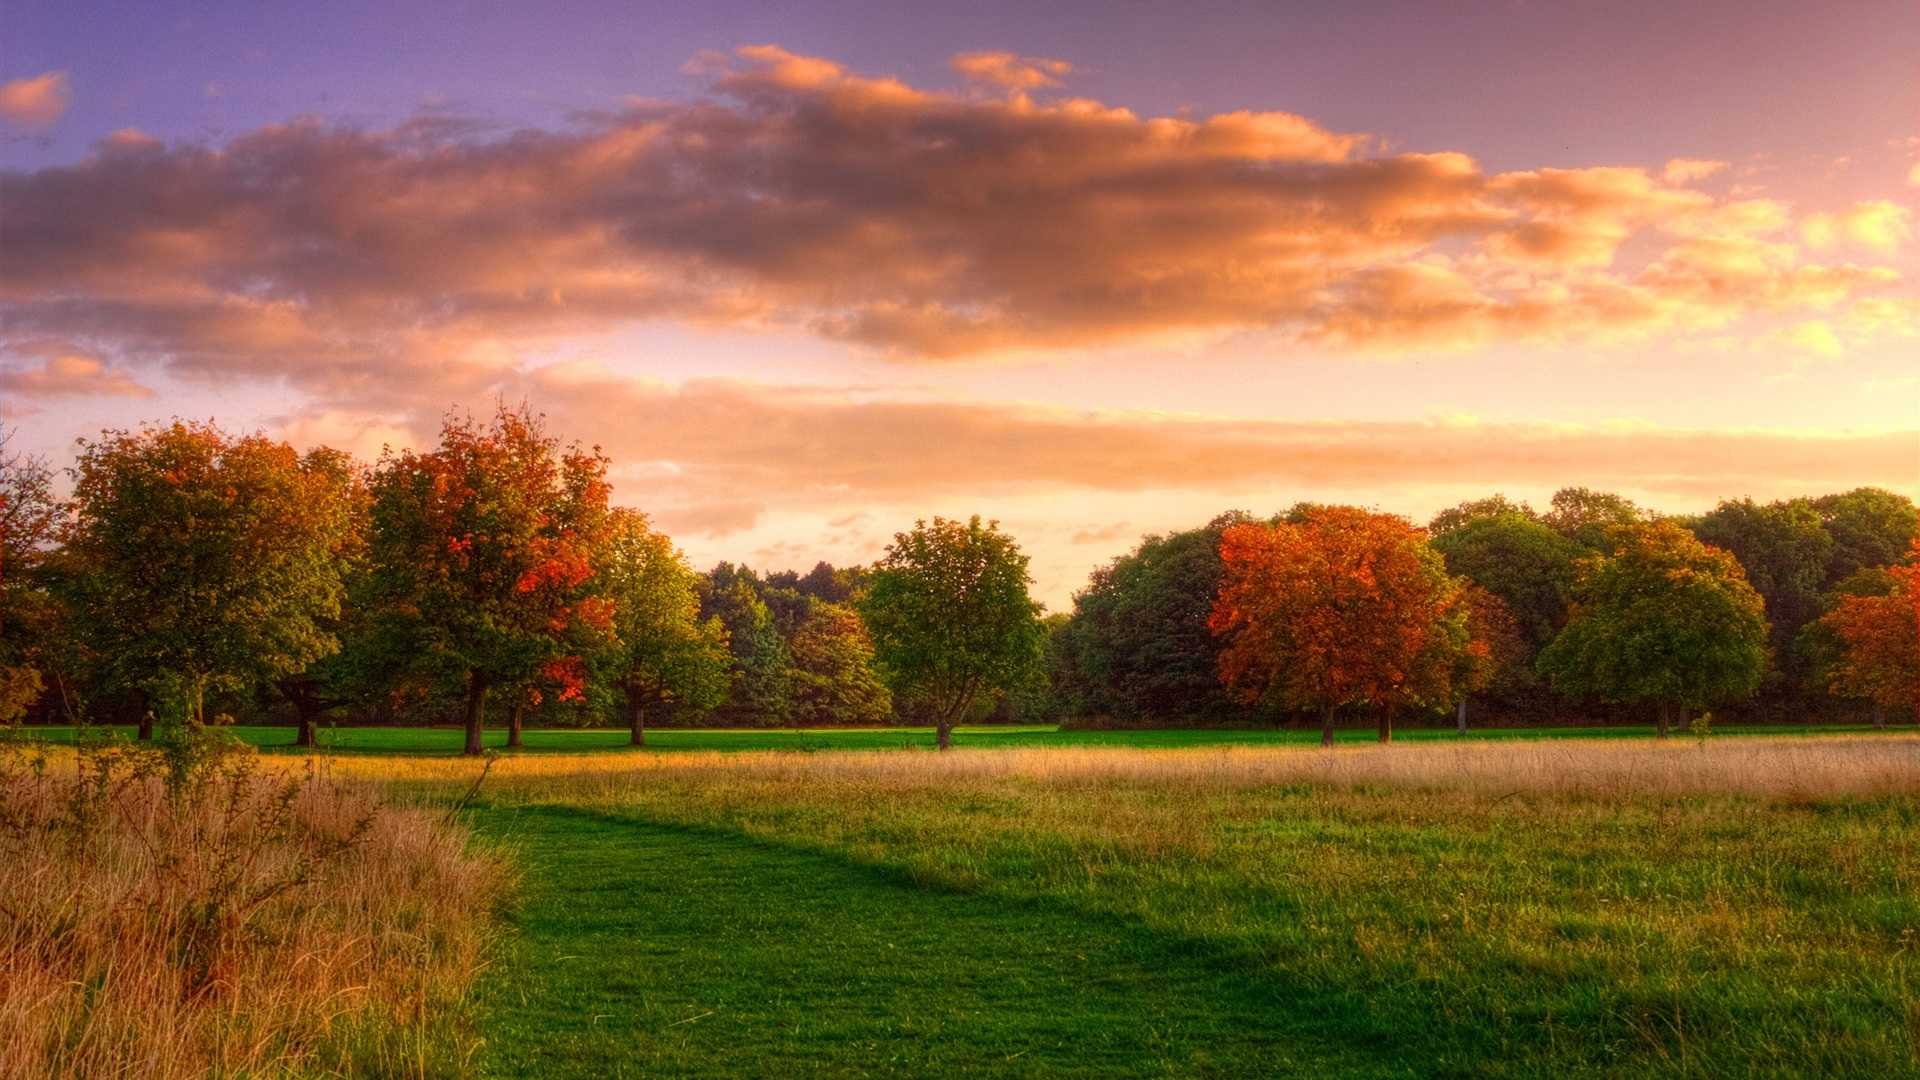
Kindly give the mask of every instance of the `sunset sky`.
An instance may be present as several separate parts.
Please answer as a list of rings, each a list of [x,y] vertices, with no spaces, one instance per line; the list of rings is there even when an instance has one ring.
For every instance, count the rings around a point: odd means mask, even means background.
[[[1198,525],[1227,508],[1269,513],[1303,499],[1361,503],[1415,516],[1494,490],[1537,501],[1569,483],[1614,489],[1664,511],[1873,485],[1920,492],[1920,2],[951,4],[448,5],[86,4],[10,0],[0,8],[0,416],[23,448],[65,464],[75,437],[179,415],[360,451],[429,442],[444,411],[525,399],[563,436],[602,445],[615,460],[616,500],[646,508],[702,568],[723,557],[768,570],[873,559],[894,531],[932,514],[998,517],[1030,550],[1039,597],[1061,609],[1092,568],[1153,532]]]

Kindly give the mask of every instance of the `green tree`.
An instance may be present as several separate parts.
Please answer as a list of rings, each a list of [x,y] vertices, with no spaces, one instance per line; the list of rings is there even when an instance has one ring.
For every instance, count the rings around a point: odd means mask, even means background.
[[[563,699],[581,694],[582,656],[602,644],[611,627],[612,604],[595,591],[591,559],[609,522],[606,458],[574,445],[563,453],[535,416],[502,405],[488,424],[452,414],[445,419],[436,449],[385,453],[372,479],[370,600],[376,607],[378,648],[405,670],[459,680],[464,693],[465,754],[480,754],[487,693],[494,686],[516,693],[545,678]]]
[[[723,562],[707,574],[701,585],[701,610],[704,617],[718,619],[726,630],[732,658],[731,686],[720,713],[728,722],[774,727],[790,722],[792,705],[791,659],[785,634],[764,596],[771,593],[783,606],[791,621],[797,621],[794,611],[804,606],[804,599],[786,590],[769,590],[750,569]]]
[[[1743,567],[1749,582],[1764,601],[1775,656],[1784,659],[1793,656],[1792,644],[1803,627],[1821,612],[1822,590],[1834,544],[1819,513],[1809,500],[1800,499],[1761,505],[1747,499],[1725,501],[1688,525],[1702,542],[1731,553]]]
[[[837,724],[877,724],[886,722],[892,714],[891,694],[875,670],[875,656],[870,634],[858,613],[845,605],[809,600],[808,611],[791,638],[793,720],[802,727]]]
[[[1543,519],[1550,526],[1590,551],[1607,550],[1613,530],[1647,520],[1645,512],[1631,501],[1617,494],[1580,487],[1569,487],[1556,491],[1551,500],[1551,508]]]
[[[1611,552],[1582,559],[1575,588],[1575,602],[1567,625],[1539,655],[1539,671],[1562,693],[1622,704],[1657,704],[1659,734],[1665,737],[1673,710],[1704,707],[1751,695],[1766,673],[1768,631],[1762,600],[1731,553],[1705,545],[1683,527],[1668,521],[1615,527]]]
[[[1219,516],[1203,528],[1145,538],[1135,550],[1094,571],[1088,586],[1075,595],[1071,628],[1064,631],[1061,648],[1071,651],[1072,669],[1086,680],[1079,692],[1093,709],[1130,719],[1160,721],[1245,715],[1245,708],[1227,693],[1218,678],[1220,642],[1208,629],[1208,619],[1225,573],[1219,550],[1223,529],[1252,519],[1236,512]]]
[[[79,569],[82,630],[112,680],[163,702],[172,715],[203,723],[208,692],[243,689],[302,669],[339,647],[331,629],[344,591],[339,555],[351,542],[349,500],[332,456],[320,451],[303,458],[291,447],[258,435],[234,437],[209,424],[177,422],[165,427],[106,432],[96,441],[82,441],[74,473],[74,524],[70,545]]]
[[[1880,488],[1865,487],[1812,500],[1833,543],[1828,559],[1823,585],[1830,589],[1859,570],[1896,565],[1906,557],[1910,544],[1920,531],[1920,513],[1911,499]]]
[[[1436,514],[1428,524],[1428,535],[1434,540],[1483,519],[1515,516],[1537,522],[1541,518],[1528,504],[1507,499],[1502,493],[1480,499],[1465,501]]]
[[[1505,511],[1471,518],[1434,537],[1431,544],[1441,554],[1450,573],[1466,577],[1499,598],[1511,612],[1529,649],[1525,663],[1556,634],[1564,622],[1576,562],[1584,550],[1575,542],[1529,515]]]
[[[624,695],[632,745],[644,745],[646,717],[653,711],[702,713],[722,703],[729,687],[729,652],[725,626],[718,618],[700,619],[700,577],[665,535],[652,530],[640,512],[618,508],[595,560],[601,591],[614,602],[611,646],[598,655],[599,664]]]
[[[925,706],[935,723],[937,747],[950,747],[952,729],[985,694],[1010,690],[1037,676],[1045,639],[1039,607],[1029,596],[1028,559],[994,521],[984,525],[977,516],[964,523],[936,517],[898,535],[876,566],[859,609],[871,630],[880,666],[895,695]]]

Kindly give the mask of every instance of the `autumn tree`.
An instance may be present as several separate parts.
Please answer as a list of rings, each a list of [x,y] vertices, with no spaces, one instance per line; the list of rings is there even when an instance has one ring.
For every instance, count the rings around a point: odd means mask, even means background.
[[[1298,521],[1237,525],[1223,531],[1221,552],[1226,574],[1210,619],[1211,630],[1228,641],[1219,661],[1222,680],[1249,702],[1271,696],[1289,708],[1319,712],[1324,745],[1332,746],[1334,715],[1341,706],[1367,704],[1377,709],[1381,741],[1390,740],[1392,711],[1406,704],[1451,702],[1457,650],[1469,644],[1460,583],[1447,574],[1440,556],[1426,543],[1424,532],[1401,517],[1349,507],[1316,507],[1303,512]]]
[[[177,421],[166,427],[106,432],[96,441],[82,441],[74,473],[74,523],[69,545],[77,565],[83,631],[111,679],[165,704],[170,714],[203,723],[206,695],[214,690],[238,690],[300,670],[339,646],[329,626],[338,615],[343,589],[339,555],[350,542],[349,500],[333,458],[320,451],[302,458],[291,446],[257,435],[234,437],[212,425]]]
[[[1463,734],[1467,731],[1469,701],[1472,695],[1504,682],[1513,683],[1525,677],[1534,653],[1510,608],[1499,596],[1476,584],[1468,583],[1461,588],[1460,601],[1465,611],[1466,646],[1452,652],[1453,666],[1448,675],[1455,705],[1457,730]]]
[[[700,578],[666,536],[650,528],[643,513],[617,508],[594,560],[601,593],[613,602],[612,635],[596,661],[624,697],[632,746],[644,745],[647,716],[656,711],[704,712],[723,702],[729,687],[729,653],[725,626],[718,618],[700,619]]]
[[[873,644],[866,625],[856,610],[841,604],[810,600],[807,612],[790,639],[793,721],[800,726],[884,723],[892,713],[891,694],[876,672]]]
[[[547,679],[563,700],[583,693],[583,655],[602,644],[611,627],[612,604],[594,590],[591,556],[609,523],[607,460],[597,449],[560,448],[535,416],[502,405],[486,424],[461,414],[446,417],[436,449],[385,453],[373,475],[370,542],[373,571],[370,596],[377,608],[382,646],[411,669],[459,680],[464,694],[465,753],[480,754],[486,698],[491,687],[521,693],[537,679]]]
[[[1768,630],[1762,599],[1748,582],[1744,570],[1730,553],[1706,545],[1678,523],[1659,521],[1614,527],[1609,552],[1580,561],[1569,622],[1539,656],[1539,669],[1560,692],[1615,703],[1656,705],[1659,736],[1666,736],[1672,713],[1747,697],[1759,686],[1768,665]]]
[[[983,524],[977,516],[965,523],[941,518],[918,522],[911,532],[898,533],[874,569],[859,608],[873,636],[877,660],[895,695],[925,706],[934,721],[938,748],[950,747],[952,729],[985,694],[1010,690],[1037,675],[1045,639],[1038,606],[1029,596],[1028,558],[995,521]]]
[[[63,522],[63,506],[53,493],[52,474],[44,460],[9,449],[11,432],[0,430],[0,725],[20,718],[46,688],[43,672],[53,666],[51,652],[65,624],[65,612],[47,577],[48,563]]]
[[[1837,642],[1839,656],[1828,672],[1828,688],[1837,695],[1870,699],[1878,709],[1913,707],[1920,718],[1920,538],[1913,541],[1907,563],[1884,571],[1886,589],[1839,596],[1831,610],[1821,617],[1818,625]]]

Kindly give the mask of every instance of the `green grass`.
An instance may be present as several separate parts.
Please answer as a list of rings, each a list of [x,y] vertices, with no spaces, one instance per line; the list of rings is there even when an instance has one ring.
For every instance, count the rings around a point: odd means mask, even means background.
[[[527,875],[513,946],[482,988],[483,1071],[500,1076],[783,1075],[1920,1076],[1920,797],[1742,797],[1526,793],[1514,799],[1467,791],[1303,784],[1255,786],[1131,779],[892,769],[880,759],[828,771],[805,766],[814,759],[735,765],[724,759],[597,782],[562,774],[500,783],[470,820],[520,853]]]
[[[728,729],[651,729],[644,751],[629,746],[626,729],[540,729],[524,731],[526,753],[788,750],[867,750],[933,746],[932,728]],[[1317,745],[1320,736],[1317,728],[1062,730],[1056,726],[989,726],[959,727],[954,745],[972,748],[1026,748],[1101,746],[1144,748],[1291,745]],[[456,755],[463,745],[463,732],[452,727],[325,727],[318,734],[324,750],[335,753]],[[1476,740],[1534,739],[1651,738],[1652,726],[1610,726],[1488,728],[1471,730],[1465,738]],[[229,729],[246,742],[271,752],[299,753],[291,726],[237,725]],[[1874,730],[1864,726],[1828,725],[1723,726],[1715,727],[1716,735],[1856,733]],[[1403,727],[1395,730],[1396,741],[1457,741],[1462,738],[1452,727]],[[62,726],[21,728],[29,736],[60,742],[71,741],[74,729]],[[1341,728],[1336,735],[1341,742],[1366,743],[1376,740],[1373,728]],[[484,733],[487,747],[505,748],[506,731],[492,728]],[[131,726],[112,729],[130,739]]]

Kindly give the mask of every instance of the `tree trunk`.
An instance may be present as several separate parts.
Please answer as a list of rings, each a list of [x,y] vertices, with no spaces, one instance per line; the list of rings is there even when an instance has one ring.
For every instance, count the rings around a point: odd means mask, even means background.
[[[1872,708],[1872,724],[1877,729],[1884,729],[1887,725],[1885,704],[1875,701]]]
[[[1396,706],[1389,704],[1381,708],[1378,715],[1378,741],[1382,744],[1387,744],[1391,742],[1392,734],[1392,725]]]
[[[1659,704],[1657,719],[1657,738],[1664,739],[1668,737],[1670,712],[1672,707],[1670,703],[1664,701]]]
[[[645,713],[644,706],[638,695],[629,692],[630,746],[645,746]]]
[[[1323,714],[1322,737],[1322,746],[1330,748],[1334,745],[1334,722],[1336,711],[1336,706],[1330,704],[1325,707]]]
[[[951,736],[954,725],[950,719],[942,718],[936,721],[936,746],[938,750],[945,751],[951,748]]]
[[[138,691],[137,697],[140,714],[138,722],[137,738],[142,741],[152,741],[154,734],[154,715],[152,707],[151,695],[144,691]]]
[[[477,671],[469,671],[465,716],[465,742],[463,753],[468,756],[478,756],[483,752],[482,729],[487,683],[485,676]]]
[[[1456,714],[1458,734],[1465,735],[1468,730],[1467,720],[1468,706],[1468,699],[1464,697],[1457,703]]]
[[[516,699],[509,712],[507,748],[522,748],[522,729],[525,706],[523,701]]]

